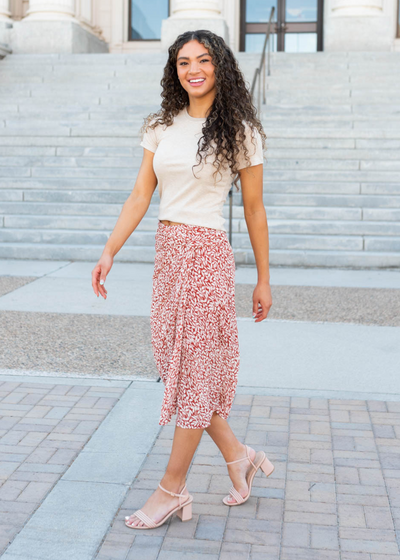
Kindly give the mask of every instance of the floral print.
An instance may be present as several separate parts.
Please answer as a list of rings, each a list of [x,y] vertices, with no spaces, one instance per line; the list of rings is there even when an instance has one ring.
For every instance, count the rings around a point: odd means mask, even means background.
[[[239,367],[239,345],[235,303],[235,263],[232,249],[225,231],[191,224],[166,225],[159,221],[155,241],[156,253],[154,267],[150,320],[153,352],[157,367],[165,388],[159,424],[166,425],[177,412],[176,426],[183,428],[207,428],[214,412],[226,419],[229,414],[235,394]]]

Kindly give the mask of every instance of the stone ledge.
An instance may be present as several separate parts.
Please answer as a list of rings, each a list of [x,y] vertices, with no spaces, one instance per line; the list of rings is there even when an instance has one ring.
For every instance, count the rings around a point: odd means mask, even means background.
[[[14,23],[13,29],[10,34],[13,53],[18,54],[69,53],[109,53],[108,44],[97,37],[92,33],[82,27],[78,24],[72,21],[35,21],[24,20]]]

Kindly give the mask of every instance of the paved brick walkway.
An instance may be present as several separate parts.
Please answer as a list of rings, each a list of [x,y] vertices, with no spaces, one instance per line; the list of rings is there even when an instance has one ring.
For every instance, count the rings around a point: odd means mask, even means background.
[[[91,385],[85,386],[68,383],[55,385],[50,383],[9,382],[0,380],[0,555],[6,548],[74,460],[77,455],[123,393],[124,388]]]
[[[142,505],[158,484],[168,459],[173,433],[173,425],[164,427],[115,518],[97,556],[97,560],[376,560],[396,560],[400,558],[398,545],[400,521],[400,402],[393,402],[237,395],[230,421],[239,438],[258,449],[264,449],[277,468],[270,478],[257,473],[251,498],[243,506],[228,508],[220,501],[230,488],[226,466],[211,439],[205,433],[195,456],[188,479],[189,491],[194,495],[193,520],[183,523],[175,516],[166,525],[151,531],[135,531],[124,526],[124,518]]]

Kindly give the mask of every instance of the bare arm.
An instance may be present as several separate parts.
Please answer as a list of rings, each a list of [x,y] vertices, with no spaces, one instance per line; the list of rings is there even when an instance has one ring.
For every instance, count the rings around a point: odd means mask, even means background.
[[[243,199],[245,220],[256,262],[258,278],[257,284],[253,294],[253,315],[256,315],[256,322],[260,322],[267,317],[269,310],[272,305],[272,298],[270,286],[269,259],[269,236],[267,220],[263,199],[263,164],[260,164],[239,170]]]
[[[94,291],[97,296],[101,295],[105,300],[107,292],[103,285],[106,277],[112,266],[114,257],[118,252],[136,228],[146,213],[150,204],[152,196],[157,185],[157,179],[153,169],[153,161],[154,153],[144,148],[143,158],[134,187],[124,204],[115,226],[105,246],[101,257],[92,272],[92,286]]]

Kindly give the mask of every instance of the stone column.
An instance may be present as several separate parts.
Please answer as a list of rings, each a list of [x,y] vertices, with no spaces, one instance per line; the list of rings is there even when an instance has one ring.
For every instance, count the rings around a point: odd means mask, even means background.
[[[397,0],[327,0],[325,4],[324,17],[324,51],[385,51],[392,50],[396,34],[396,22]]]
[[[217,18],[221,17],[221,6],[219,0],[203,0],[200,2],[197,0],[175,0],[172,17],[194,18]]]
[[[0,0],[0,59],[1,59],[12,52],[10,45],[10,32],[12,28],[13,24],[13,20],[11,18],[11,13],[9,9],[10,5],[9,0]]]
[[[163,51],[166,51],[170,45],[174,42],[178,35],[189,30],[205,29],[209,30],[223,37],[225,41],[229,44],[229,36],[227,24],[221,13],[221,0],[182,0],[174,0],[172,3],[172,15],[167,19],[162,21],[161,38],[161,47]]]
[[[108,44],[94,34],[87,23],[79,21],[76,16],[76,5],[75,0],[30,0],[29,9],[22,21],[14,23],[14,29],[12,47],[14,53],[77,53],[108,52]]]
[[[0,22],[11,22],[11,11],[9,10],[10,4],[10,0],[0,0]]]
[[[29,7],[24,20],[55,20],[68,21],[75,20],[75,0],[30,0]]]

